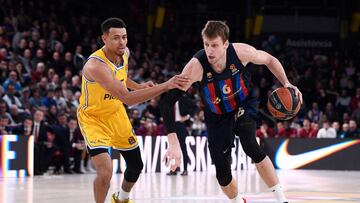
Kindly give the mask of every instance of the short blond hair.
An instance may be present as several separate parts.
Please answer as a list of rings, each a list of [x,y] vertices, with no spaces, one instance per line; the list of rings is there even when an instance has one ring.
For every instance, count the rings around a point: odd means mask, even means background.
[[[226,42],[229,38],[229,32],[230,32],[229,28],[224,21],[217,21],[211,20],[206,23],[201,33],[203,38],[205,36],[212,39],[218,37],[218,36],[222,38],[223,42]]]

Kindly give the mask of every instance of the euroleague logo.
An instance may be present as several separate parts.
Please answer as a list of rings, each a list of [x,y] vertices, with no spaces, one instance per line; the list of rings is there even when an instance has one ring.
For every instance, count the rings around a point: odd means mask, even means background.
[[[136,141],[134,137],[129,137],[128,140],[129,144],[132,145],[136,143]]]

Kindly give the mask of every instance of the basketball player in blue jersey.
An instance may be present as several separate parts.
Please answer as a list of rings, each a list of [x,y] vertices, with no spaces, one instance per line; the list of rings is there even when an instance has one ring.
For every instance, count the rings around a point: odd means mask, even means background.
[[[284,195],[273,165],[270,159],[259,146],[255,138],[256,124],[256,120],[258,108],[258,101],[255,94],[255,90],[251,87],[251,83],[248,71],[246,67],[248,63],[252,63],[260,65],[266,65],[269,69],[277,78],[283,86],[293,88],[302,103],[302,96],[300,91],[290,83],[280,62],[274,57],[263,51],[257,50],[253,47],[249,45],[241,43],[229,43],[229,28],[224,22],[218,21],[208,21],[203,30],[202,34],[204,49],[197,52],[184,68],[181,75],[190,77],[191,83],[196,85],[201,94],[202,101],[205,105],[205,118],[208,134],[208,145],[211,157],[216,169],[216,177],[223,191],[232,202],[246,202],[245,199],[239,196],[236,182],[232,176],[231,171],[231,149],[234,143],[235,134],[239,136],[242,147],[247,155],[254,161],[260,175],[266,184],[276,197],[277,202],[282,203],[287,201]],[[174,123],[174,113],[173,109],[175,101],[185,92],[180,90],[172,90],[162,96],[161,103],[161,110],[164,121],[168,131],[169,148],[164,157],[166,164],[175,163],[170,169],[175,170],[180,161],[180,148],[176,137]]]

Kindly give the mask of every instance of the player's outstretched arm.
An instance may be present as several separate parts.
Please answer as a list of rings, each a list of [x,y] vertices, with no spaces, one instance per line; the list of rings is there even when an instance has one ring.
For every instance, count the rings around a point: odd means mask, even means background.
[[[253,47],[247,44],[241,43],[235,43],[234,46],[237,54],[242,61],[243,65],[245,65],[250,62],[251,62],[258,65],[266,65],[268,68],[273,74],[281,83],[284,87],[290,87],[294,89],[302,104],[302,95],[298,88],[290,83],[285,73],[285,71],[282,65],[278,59],[266,52],[261,50],[257,50]]]
[[[114,96],[120,100],[124,103],[128,105],[132,105],[146,101],[163,93],[166,91],[176,88],[182,89],[187,86],[190,81],[189,79],[183,76],[179,76],[177,75],[165,82],[156,86],[138,90],[129,92],[125,86],[122,81],[117,80],[113,75],[110,69],[102,62],[96,59],[91,59],[84,65],[83,73],[88,80],[94,81],[98,83],[105,89]]]
[[[144,83],[138,83],[129,78],[128,77],[126,84],[127,88],[131,89],[132,90],[146,89],[145,88],[156,86],[155,85],[152,81],[148,81]]]

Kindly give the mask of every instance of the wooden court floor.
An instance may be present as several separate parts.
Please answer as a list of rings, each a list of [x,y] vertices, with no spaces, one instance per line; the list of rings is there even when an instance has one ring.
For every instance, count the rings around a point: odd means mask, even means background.
[[[20,178],[0,178],[0,203],[6,203],[88,203],[93,202],[92,191],[92,182],[95,176],[94,174],[86,174],[82,175],[51,175]],[[189,176],[166,176],[165,173],[142,173],[131,195],[137,203],[218,203],[229,202],[219,188],[216,181],[214,172],[189,172]],[[286,171],[277,171],[279,176],[286,191],[289,202],[303,203],[307,202],[312,203],[341,203],[360,202],[360,171],[329,171],[307,170],[294,170]],[[266,187],[255,170],[248,170],[246,171],[234,171],[233,175],[237,178],[240,192],[247,198],[249,203],[258,203],[275,202],[271,193],[267,192]],[[120,184],[122,179],[122,174],[117,174],[113,176],[111,184],[110,192],[116,191]]]

